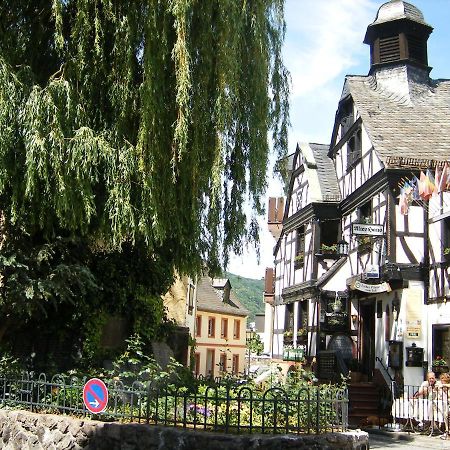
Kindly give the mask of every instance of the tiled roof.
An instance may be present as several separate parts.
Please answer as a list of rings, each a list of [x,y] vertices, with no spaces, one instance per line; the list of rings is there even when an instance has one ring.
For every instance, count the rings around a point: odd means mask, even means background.
[[[437,160],[450,160],[450,80],[430,80],[414,79],[414,73],[410,73],[411,68],[403,69],[410,72],[399,73],[402,69],[392,69],[392,77],[384,71],[384,81],[378,75],[372,76],[347,76],[344,91],[351,95],[375,150],[386,165],[388,157],[410,157]],[[400,76],[397,81],[396,75]]]
[[[245,309],[236,297],[233,291],[231,289],[229,302],[225,303],[222,299],[222,290],[213,287],[211,278],[207,277],[201,277],[198,282],[197,287],[197,309],[201,311],[206,311],[222,313],[241,316],[246,316],[250,313]],[[224,282],[228,281],[226,278]]]

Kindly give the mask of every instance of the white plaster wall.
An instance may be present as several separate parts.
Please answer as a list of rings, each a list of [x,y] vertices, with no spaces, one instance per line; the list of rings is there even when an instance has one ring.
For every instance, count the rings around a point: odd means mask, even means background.
[[[272,345],[273,325],[274,325],[273,321],[274,317],[274,307],[266,302],[265,307],[264,332],[262,338],[264,346],[264,353],[271,353]]]
[[[416,281],[409,281],[409,289],[417,289],[422,291],[422,308],[423,316],[422,333],[420,338],[408,338],[406,331],[406,312],[407,290],[403,290],[401,298],[401,306],[398,323],[397,340],[402,340],[404,347],[404,361],[406,358],[406,347],[410,347],[414,343],[419,347],[424,347],[424,358],[427,359],[427,353],[431,352],[431,336],[428,332],[428,320],[427,307],[423,304],[424,294],[424,286],[422,282]],[[404,362],[404,368],[403,371],[405,385],[420,385],[424,378],[423,375],[423,368],[417,367],[407,367]]]
[[[383,169],[383,164],[374,151],[373,152],[372,144],[363,124],[362,125],[361,139],[362,159],[350,172],[347,172],[347,143],[336,153],[336,171],[338,178],[342,198],[345,198],[362,185],[376,173]],[[339,141],[340,137],[336,140]]]

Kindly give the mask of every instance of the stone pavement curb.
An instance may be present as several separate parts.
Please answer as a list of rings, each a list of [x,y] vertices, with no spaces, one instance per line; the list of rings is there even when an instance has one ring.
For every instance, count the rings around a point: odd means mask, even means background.
[[[394,441],[402,441],[409,442],[417,444],[424,443],[435,443],[440,442],[444,443],[447,442],[450,449],[450,437],[448,440],[444,440],[440,439],[440,435],[436,435],[430,436],[417,433],[402,431],[391,431],[375,428],[365,429],[363,430],[370,434],[369,435],[369,440],[371,435],[382,437]]]

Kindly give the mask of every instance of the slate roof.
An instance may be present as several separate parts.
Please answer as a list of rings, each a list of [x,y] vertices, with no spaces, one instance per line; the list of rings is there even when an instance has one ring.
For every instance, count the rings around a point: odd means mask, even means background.
[[[331,199],[340,200],[340,190],[334,165],[332,159],[328,157],[329,145],[322,144],[310,143],[309,145],[313,152],[313,154],[317,164],[317,173],[322,194],[323,200]]]
[[[407,19],[424,24],[426,24],[424,17],[422,13],[418,8],[411,4],[402,0],[391,0],[380,7],[377,13],[376,18],[372,25],[388,22],[395,20],[403,19]]]
[[[201,277],[198,282],[197,287],[197,309],[201,311],[205,311],[221,313],[240,316],[248,316],[249,312],[248,310],[244,308],[237,298],[232,290],[230,292],[230,298],[228,303],[223,302],[222,297],[222,290],[213,287],[211,278],[207,277]],[[220,282],[224,282],[222,278]]]
[[[396,90],[394,85],[377,81],[377,74],[366,76],[347,76],[344,91],[351,95],[375,150],[385,165],[389,166],[388,157],[400,157],[433,160],[450,160],[450,80],[429,80],[415,79],[409,71],[408,79],[401,82]],[[411,71],[410,67],[403,69]]]

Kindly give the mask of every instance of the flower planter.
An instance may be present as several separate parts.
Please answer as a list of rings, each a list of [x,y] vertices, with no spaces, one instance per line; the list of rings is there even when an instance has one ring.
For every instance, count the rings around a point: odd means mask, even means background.
[[[449,372],[449,368],[448,365],[438,365],[436,366],[432,366],[432,370],[436,375],[439,374]]]

